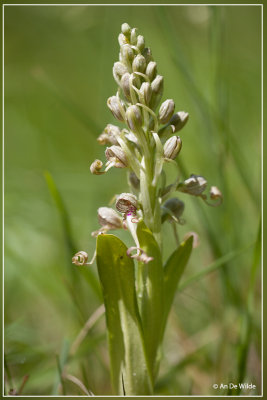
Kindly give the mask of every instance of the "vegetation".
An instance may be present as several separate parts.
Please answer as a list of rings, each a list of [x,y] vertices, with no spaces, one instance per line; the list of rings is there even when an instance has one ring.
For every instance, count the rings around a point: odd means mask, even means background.
[[[174,98],[177,109],[189,111],[190,121],[182,130],[183,149],[178,158],[183,181],[192,173],[198,173],[220,188],[224,198],[220,208],[209,208],[199,199],[182,192],[178,197],[186,203],[183,215],[186,223],[179,228],[181,238],[189,231],[197,232],[201,244],[193,251],[175,296],[163,345],[163,356],[154,394],[206,395],[261,394],[261,365],[260,192],[261,70],[260,7],[197,7],[102,7],[84,6],[44,7],[5,7],[5,391],[21,392],[26,395],[77,394],[110,394],[110,364],[106,342],[106,330],[102,295],[95,266],[73,266],[70,259],[80,248],[93,255],[96,244],[90,233],[98,228],[96,209],[111,204],[113,195],[125,192],[127,182],[124,170],[118,169],[97,178],[90,174],[89,166],[93,159],[102,157],[101,149],[95,140],[110,121],[110,113],[104,101],[117,90],[109,76],[116,58],[118,26],[125,21],[139,28],[152,50],[160,72],[165,78],[164,98]],[[163,263],[168,259],[176,245],[171,224],[163,224]],[[213,384],[252,382],[257,389],[214,389]],[[133,245],[127,231],[119,230],[118,235],[128,248]],[[168,183],[175,181],[176,170],[167,164],[166,171]]]

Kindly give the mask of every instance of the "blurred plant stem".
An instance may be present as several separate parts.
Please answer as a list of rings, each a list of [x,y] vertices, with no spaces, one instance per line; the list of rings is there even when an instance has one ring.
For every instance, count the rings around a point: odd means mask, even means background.
[[[62,224],[66,247],[66,255],[69,279],[65,280],[75,303],[75,304],[79,304],[78,297],[79,299],[79,276],[73,267],[73,266],[69,260],[70,260],[72,256],[77,250],[77,248],[73,241],[71,231],[70,223],[70,219],[61,195],[51,174],[47,171],[45,171],[44,174],[48,188],[52,198],[55,202]],[[86,280],[92,289],[99,299],[101,299],[101,294],[99,284],[97,279],[90,268],[85,268],[81,266],[77,266],[78,270]],[[80,311],[84,317],[85,315],[85,311],[83,306],[83,312],[81,308]]]

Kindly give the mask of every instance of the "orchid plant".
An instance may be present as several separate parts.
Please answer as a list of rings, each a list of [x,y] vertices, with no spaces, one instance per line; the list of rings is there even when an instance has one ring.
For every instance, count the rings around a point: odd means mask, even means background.
[[[180,179],[178,158],[182,147],[182,140],[177,134],[187,123],[189,116],[187,112],[181,111],[175,112],[175,102],[170,98],[161,103],[164,78],[157,73],[157,65],[152,56],[150,48],[146,47],[144,37],[137,34],[137,29],[123,23],[118,39],[120,47],[119,60],[113,65],[113,75],[118,87],[117,94],[107,99],[107,106],[117,120],[125,124],[124,129],[109,123],[98,138],[98,143],[108,146],[105,151],[106,163],[96,159],[89,168],[94,175],[103,175],[113,168],[122,168],[128,171],[129,191],[116,196],[115,209],[107,207],[100,207],[97,214],[101,228],[91,234],[97,238],[96,255],[89,263],[87,252],[81,251],[74,256],[72,262],[77,265],[87,265],[92,263],[96,257],[98,271],[104,299],[111,369],[111,376],[114,394],[125,395],[152,395],[157,376],[162,352],[162,344],[167,321],[176,290],[187,263],[196,240],[195,234],[190,233],[180,242],[176,225],[183,224],[184,202],[174,195],[179,192],[198,197],[210,205],[220,205],[223,196],[217,187],[211,186],[207,194],[207,182],[204,177],[193,174],[184,181]],[[162,225],[166,222],[171,223],[175,235],[177,246],[164,265],[162,255]],[[127,229],[133,240],[133,245],[128,249],[120,239],[108,232],[117,229]],[[173,164],[177,171],[177,177],[173,183],[167,185],[164,167],[168,163]]]

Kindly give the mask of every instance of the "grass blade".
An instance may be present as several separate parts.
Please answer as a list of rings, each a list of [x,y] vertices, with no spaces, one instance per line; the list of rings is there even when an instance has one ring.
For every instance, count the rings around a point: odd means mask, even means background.
[[[184,282],[179,286],[178,291],[182,291],[193,283],[205,277],[209,274],[213,272],[221,267],[225,266],[226,263],[232,260],[241,254],[245,251],[249,249],[252,245],[250,245],[242,249],[234,251],[232,251],[218,259],[212,263],[207,267],[201,271],[191,277]]]

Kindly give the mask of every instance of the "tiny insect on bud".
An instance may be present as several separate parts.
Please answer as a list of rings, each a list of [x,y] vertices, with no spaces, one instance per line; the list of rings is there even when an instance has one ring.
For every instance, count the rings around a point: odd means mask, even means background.
[[[117,137],[121,136],[120,135],[120,131],[119,127],[116,126],[111,124],[108,124],[105,128],[104,130],[97,139],[98,143],[102,145],[109,144],[116,145],[118,144]]]
[[[113,75],[115,80],[119,85],[121,80],[121,79],[124,74],[128,72],[127,67],[121,62],[115,62],[113,68]]]
[[[138,132],[141,128],[143,123],[142,116],[139,106],[133,105],[129,107],[128,108],[126,112],[126,120],[129,127],[133,132]]]
[[[188,179],[178,185],[177,189],[182,192],[185,193],[196,196],[200,196],[205,190],[207,185],[207,181],[204,177],[192,174]]]
[[[158,75],[157,75],[155,79],[151,82],[152,94],[150,104],[150,108],[154,110],[157,106],[159,103],[163,93],[163,82],[164,80],[162,76]]]
[[[123,193],[119,195],[116,200],[116,206],[117,210],[124,214],[131,213],[135,214],[136,210],[138,206],[138,201],[136,196],[130,193]]]
[[[175,113],[171,119],[170,118],[169,125],[173,125],[173,131],[176,132],[180,131],[188,121],[189,115],[188,113],[183,111],[178,111],[180,112]]]
[[[72,258],[72,263],[78,266],[86,265],[86,264],[88,260],[88,255],[87,253],[83,251],[79,251],[79,252],[75,254]]]
[[[131,29],[128,23],[123,23],[121,26],[121,31],[126,37],[130,37],[131,33]]]
[[[142,52],[144,50],[145,46],[145,40],[143,36],[139,35],[138,34],[137,41],[137,45],[138,49]]]
[[[157,74],[157,66],[156,62],[152,61],[150,61],[147,66],[146,70],[146,74],[150,80],[151,81],[153,81],[155,78]]]
[[[161,124],[165,124],[169,121],[173,114],[174,113],[175,105],[174,101],[172,99],[168,99],[162,103],[159,110],[159,120]]]
[[[124,44],[121,48],[121,54],[122,60],[124,63],[124,64],[128,66],[130,64],[131,64],[134,58],[134,52],[130,45],[126,44]]]
[[[119,168],[123,168],[127,166],[128,164],[126,156],[124,152],[120,146],[113,145],[113,146],[107,148],[105,152],[105,155],[108,161],[110,161],[115,167]]]
[[[101,171],[101,169],[103,165],[102,161],[97,159],[91,164],[90,169],[91,173],[96,175],[100,175],[105,173],[106,172]]]
[[[107,207],[100,207],[97,212],[98,212],[98,219],[101,226],[108,228],[108,230],[115,229],[119,229],[123,227],[122,220],[120,216],[118,215],[116,211],[111,208]]]
[[[163,210],[161,219],[163,224],[166,220],[172,220],[172,219],[177,222],[179,222],[179,220],[183,213],[185,207],[184,202],[177,198],[172,198],[168,200],[167,200],[162,207]]]
[[[130,37],[130,41],[132,45],[136,45],[137,43],[137,29],[135,28],[134,27],[131,31]]]
[[[142,54],[145,58],[146,62],[147,65],[150,61],[153,61],[152,53],[150,48],[144,48],[142,52]]]
[[[176,157],[179,153],[182,147],[182,142],[180,137],[178,136],[174,136],[170,138],[169,138],[164,145],[164,157],[168,159],[175,159]]]
[[[139,96],[140,102],[148,106],[151,98],[152,92],[151,85],[147,82],[143,82],[140,88],[140,92]]]
[[[121,112],[121,109],[123,109],[123,106],[121,102],[120,104],[120,100],[116,97],[118,96],[113,96],[109,98],[108,97],[107,104],[112,113],[114,117],[120,121],[124,121],[124,118]]]
[[[146,62],[145,57],[140,54],[138,54],[134,59],[132,64],[132,68],[134,72],[141,72],[141,73],[145,72],[146,66]]]

